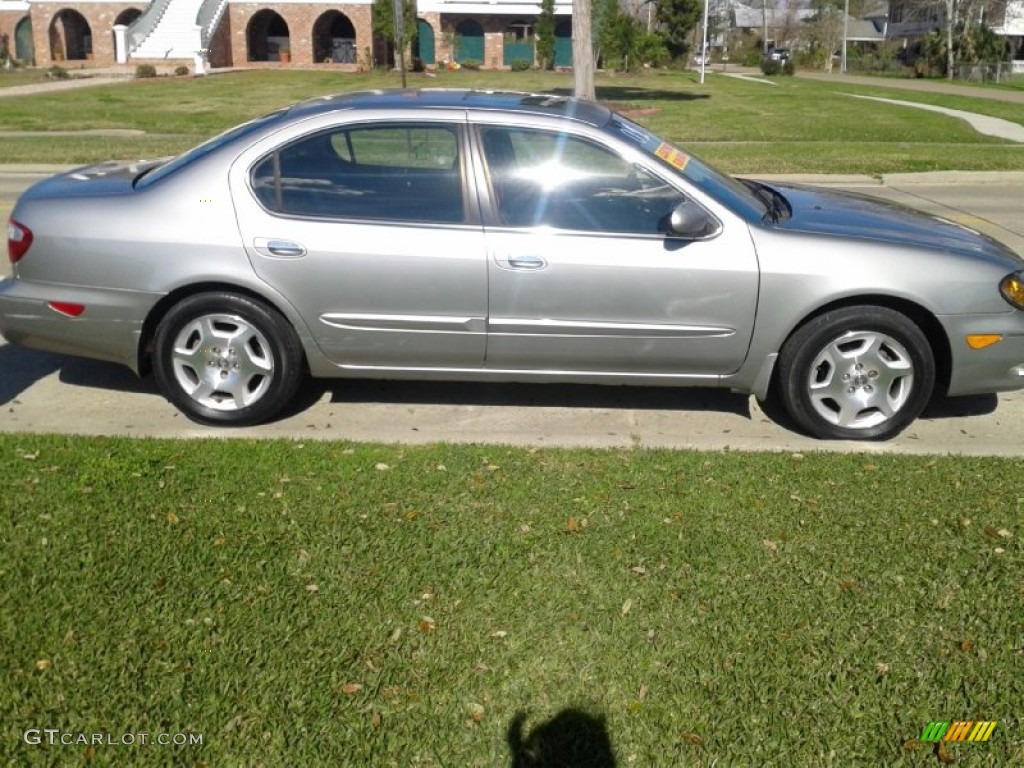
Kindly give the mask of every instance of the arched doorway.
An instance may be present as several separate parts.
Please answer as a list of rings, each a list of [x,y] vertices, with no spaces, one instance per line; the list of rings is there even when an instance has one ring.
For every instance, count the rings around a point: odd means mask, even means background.
[[[120,25],[129,26],[142,14],[142,11],[134,8],[128,8],[118,14],[114,21],[114,26]]]
[[[455,33],[455,60],[460,63],[473,62],[479,65],[484,62],[484,36],[483,29],[480,23],[472,19],[465,19],[456,26]]]
[[[534,32],[533,27],[529,22],[518,20],[508,25],[503,36],[503,65],[512,66],[513,62],[519,60],[528,62],[532,67],[534,60]]]
[[[314,24],[313,31],[314,63],[332,63],[357,64],[357,46],[356,31],[350,19],[344,14],[336,10],[330,10],[320,15]]]
[[[290,61],[290,38],[288,25],[280,14],[268,9],[263,9],[253,15],[246,28],[247,61]]]
[[[49,29],[50,55],[53,61],[72,60],[86,60],[92,52],[92,39],[91,28],[83,15],[77,11],[70,9],[63,9],[53,16]]]
[[[418,19],[417,24],[417,35],[415,45],[415,56],[425,65],[430,66],[436,64],[435,41],[435,37],[433,28],[430,23],[422,19]]]
[[[569,19],[557,23],[555,30],[555,40],[554,63],[554,67],[570,67],[572,64],[572,23]]]
[[[15,41],[14,54],[16,59],[23,62],[31,63],[34,59],[34,48],[30,18],[26,16],[19,21],[15,27]]]

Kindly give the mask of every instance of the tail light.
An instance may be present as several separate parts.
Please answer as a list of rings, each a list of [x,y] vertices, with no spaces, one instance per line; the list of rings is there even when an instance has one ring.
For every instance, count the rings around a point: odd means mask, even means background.
[[[30,229],[11,218],[8,223],[8,253],[10,262],[13,264],[19,261],[28,251],[33,241],[33,235]]]

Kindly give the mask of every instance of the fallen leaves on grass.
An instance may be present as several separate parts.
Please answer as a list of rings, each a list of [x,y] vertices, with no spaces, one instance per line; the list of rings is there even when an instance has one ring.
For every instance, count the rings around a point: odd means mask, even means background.
[[[388,464],[381,462],[375,463],[375,469],[378,471],[386,471],[392,469]]]
[[[167,513],[166,518],[168,523],[173,525],[179,523],[179,519],[177,515],[172,511]]]
[[[349,682],[342,685],[341,689],[344,694],[348,695],[352,695],[362,690],[363,686],[362,684],[355,682]]]
[[[420,631],[424,633],[430,633],[436,631],[436,623],[434,619],[428,616],[423,616],[420,620],[418,626]]]
[[[51,668],[52,664],[51,659],[43,658],[36,661],[34,666],[36,670],[40,671],[44,671]]]
[[[704,738],[698,734],[693,732],[684,732],[681,737],[684,742],[696,746],[704,746],[706,742]]]
[[[582,530],[582,525],[581,521],[574,516],[569,516],[567,523],[567,530],[571,533],[578,533]]]
[[[762,545],[765,549],[774,554],[777,553],[778,545],[774,542],[765,538],[762,542]]]

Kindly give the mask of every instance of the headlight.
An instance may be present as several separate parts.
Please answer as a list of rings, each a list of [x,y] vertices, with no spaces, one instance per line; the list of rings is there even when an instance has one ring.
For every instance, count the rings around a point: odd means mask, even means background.
[[[1005,300],[1017,309],[1024,309],[1024,272],[1019,271],[1010,274],[1002,279],[999,286],[1000,292]]]

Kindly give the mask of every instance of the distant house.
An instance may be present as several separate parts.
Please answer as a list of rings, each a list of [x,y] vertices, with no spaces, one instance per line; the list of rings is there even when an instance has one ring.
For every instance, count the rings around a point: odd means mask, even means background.
[[[387,44],[373,38],[372,0],[345,0],[342,4],[328,0],[154,0],[148,4],[129,0],[0,0],[0,35],[7,34],[14,57],[43,66],[65,62],[93,62],[98,65],[176,62],[191,64],[201,51],[211,66],[278,66],[288,63],[353,71],[386,62],[389,55]],[[493,69],[509,67],[516,58],[534,62],[534,33],[541,4],[517,0],[420,0],[417,36],[412,43],[412,55],[428,67],[443,62],[460,62]],[[571,66],[571,0],[556,0],[555,66]]]

